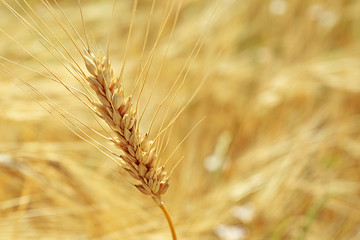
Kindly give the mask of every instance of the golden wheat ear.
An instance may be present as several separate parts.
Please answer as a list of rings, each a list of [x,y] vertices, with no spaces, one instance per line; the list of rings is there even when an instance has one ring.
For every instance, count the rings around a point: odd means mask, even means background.
[[[83,56],[86,67],[90,73],[85,79],[90,86],[94,91],[97,97],[98,101],[93,103],[96,114],[103,119],[116,135],[113,141],[116,146],[121,149],[123,153],[120,157],[124,162],[123,167],[134,178],[140,182],[136,186],[139,191],[147,195],[151,195],[158,204],[161,205],[161,195],[165,193],[169,186],[169,180],[163,167],[157,167],[158,157],[154,145],[148,139],[147,134],[143,134],[139,131],[137,114],[133,107],[132,96],[125,97],[123,88],[120,83],[119,78],[114,75],[110,60],[108,56],[95,55],[88,49]]]
[[[169,186],[169,178],[166,173],[164,166],[158,167],[159,162],[154,143],[148,139],[148,134],[144,134],[139,131],[137,114],[133,107],[132,95],[125,97],[123,88],[120,81],[119,77],[115,76],[111,64],[109,56],[96,55],[88,48],[83,54],[85,65],[89,73],[85,78],[86,81],[96,94],[98,101],[92,103],[96,114],[106,122],[108,126],[112,129],[116,136],[112,141],[124,153],[119,156],[123,161],[122,167],[139,183],[134,186],[142,193],[151,196],[154,200],[163,211],[169,223],[172,233],[174,239],[176,239],[175,231],[171,219],[162,202],[161,197],[167,190]]]

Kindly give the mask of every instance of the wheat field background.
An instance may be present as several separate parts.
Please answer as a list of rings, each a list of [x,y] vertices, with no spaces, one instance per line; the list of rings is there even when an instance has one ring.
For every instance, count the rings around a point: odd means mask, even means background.
[[[118,0],[113,14],[113,1],[82,1],[81,5],[86,29],[92,45],[105,50],[110,30],[110,56],[115,70],[120,71],[125,53],[124,89],[130,93],[142,62],[150,54],[165,15],[169,18],[156,49],[152,64],[148,71],[140,109],[145,109],[141,128],[147,129],[157,105],[162,101],[178,77],[183,81],[169,109],[173,115],[186,104],[187,106],[172,128],[163,154],[164,158],[171,157],[166,167],[172,172],[169,189],[163,198],[172,217],[179,239],[233,240],[248,239],[276,239],[317,240],[360,239],[360,1],[340,0],[305,1],[301,0],[206,0],[160,1],[140,0],[137,5],[130,43],[126,45],[134,1]],[[106,135],[107,130],[82,103],[59,84],[46,77],[50,74],[35,58],[39,59],[69,85],[80,87],[61,59],[25,22],[33,26],[40,21],[31,22],[29,6],[44,20],[69,52],[77,52],[68,37],[40,1],[7,0],[0,3],[0,240],[31,239],[172,239],[165,218],[151,199],[143,195],[134,187],[127,173],[119,168],[109,157],[93,145],[112,147],[107,141],[95,134],[94,130]],[[84,31],[77,1],[63,0],[50,3],[61,16],[61,9],[82,36]],[[161,129],[162,111],[154,124],[154,129]],[[61,45],[50,35],[49,40],[56,46]],[[152,94],[151,102],[145,107],[146,98]],[[74,59],[84,68],[82,58]],[[200,85],[199,90],[192,101],[187,104]],[[13,14],[9,6],[19,14]],[[151,22],[147,31],[148,18]],[[90,141],[83,140],[89,135]]]

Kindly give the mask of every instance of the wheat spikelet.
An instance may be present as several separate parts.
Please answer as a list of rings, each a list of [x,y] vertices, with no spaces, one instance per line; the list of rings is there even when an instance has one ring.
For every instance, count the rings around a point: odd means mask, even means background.
[[[177,239],[174,227],[170,216],[161,200],[161,195],[165,193],[169,186],[169,180],[163,167],[156,167],[157,159],[157,155],[152,141],[148,141],[148,135],[140,133],[138,126],[138,120],[136,112],[133,108],[132,96],[125,98],[123,87],[122,89],[120,78],[114,75],[108,53],[105,57],[101,55],[96,56],[88,49],[83,55],[85,65],[90,74],[84,78],[95,92],[99,101],[98,103],[93,102],[96,114],[103,119],[116,134],[116,138],[112,138],[115,145],[121,149],[125,153],[119,156],[124,162],[123,167],[132,177],[141,183],[135,185],[138,190],[146,195],[151,195],[163,212],[169,224],[173,240]]]
[[[120,157],[124,162],[123,167],[131,176],[140,182],[140,184],[135,185],[138,190],[144,194],[151,195],[158,205],[161,205],[161,195],[166,192],[169,186],[169,180],[163,167],[156,167],[157,158],[157,154],[154,147],[153,142],[148,140],[148,135],[140,132],[138,126],[138,120],[136,112],[133,107],[132,96],[125,98],[123,89],[119,77],[114,75],[109,56],[96,56],[88,49],[83,56],[86,67],[90,74],[86,79],[91,88],[95,91],[99,102],[94,104],[97,115],[103,119],[116,134],[116,138],[113,139],[114,144],[124,152]]]

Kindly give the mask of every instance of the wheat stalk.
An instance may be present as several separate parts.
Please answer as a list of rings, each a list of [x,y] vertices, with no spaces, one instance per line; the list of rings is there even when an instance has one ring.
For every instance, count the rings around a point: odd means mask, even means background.
[[[173,239],[176,239],[174,227],[170,217],[160,197],[167,191],[169,184],[169,178],[166,174],[164,166],[157,167],[158,157],[153,142],[148,139],[148,134],[143,134],[139,131],[137,114],[133,107],[132,96],[125,97],[120,78],[114,75],[109,56],[95,55],[88,49],[84,52],[83,56],[86,67],[90,75],[85,78],[89,85],[94,90],[99,101],[97,103],[93,102],[95,113],[104,120],[117,136],[112,140],[114,144],[124,152],[119,156],[124,162],[122,166],[131,176],[140,183],[134,186],[142,193],[151,196],[161,209],[166,217],[172,233]]]

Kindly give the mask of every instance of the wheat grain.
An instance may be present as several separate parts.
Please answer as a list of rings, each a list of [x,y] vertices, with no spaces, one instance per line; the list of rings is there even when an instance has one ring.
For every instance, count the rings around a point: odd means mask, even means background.
[[[115,132],[116,136],[112,141],[124,152],[119,156],[124,162],[123,167],[132,177],[141,183],[134,186],[142,193],[146,195],[151,195],[154,200],[162,210],[169,224],[173,239],[177,239],[174,227],[171,219],[161,199],[161,195],[165,193],[169,186],[169,177],[166,176],[165,166],[157,167],[157,154],[153,142],[148,140],[148,134],[143,134],[139,131],[137,114],[133,107],[132,96],[125,98],[124,91],[119,78],[114,75],[109,56],[94,55],[89,48],[83,55],[85,65],[90,75],[85,78],[89,85],[94,90],[99,101],[97,103],[93,102],[95,113],[105,121],[111,129]]]
[[[169,180],[163,167],[156,167],[157,155],[152,141],[149,141],[147,134],[143,134],[139,131],[137,114],[133,107],[133,103],[131,95],[125,98],[124,91],[119,78],[114,75],[109,56],[96,56],[88,49],[83,56],[86,67],[90,74],[86,79],[91,88],[94,90],[98,98],[99,102],[94,104],[97,115],[103,119],[115,133],[116,137],[112,139],[116,146],[124,152],[120,157],[124,162],[123,168],[134,178],[140,182],[140,184],[135,185],[138,190],[144,194],[152,196],[157,204],[161,205],[161,195],[165,193],[169,186]]]

